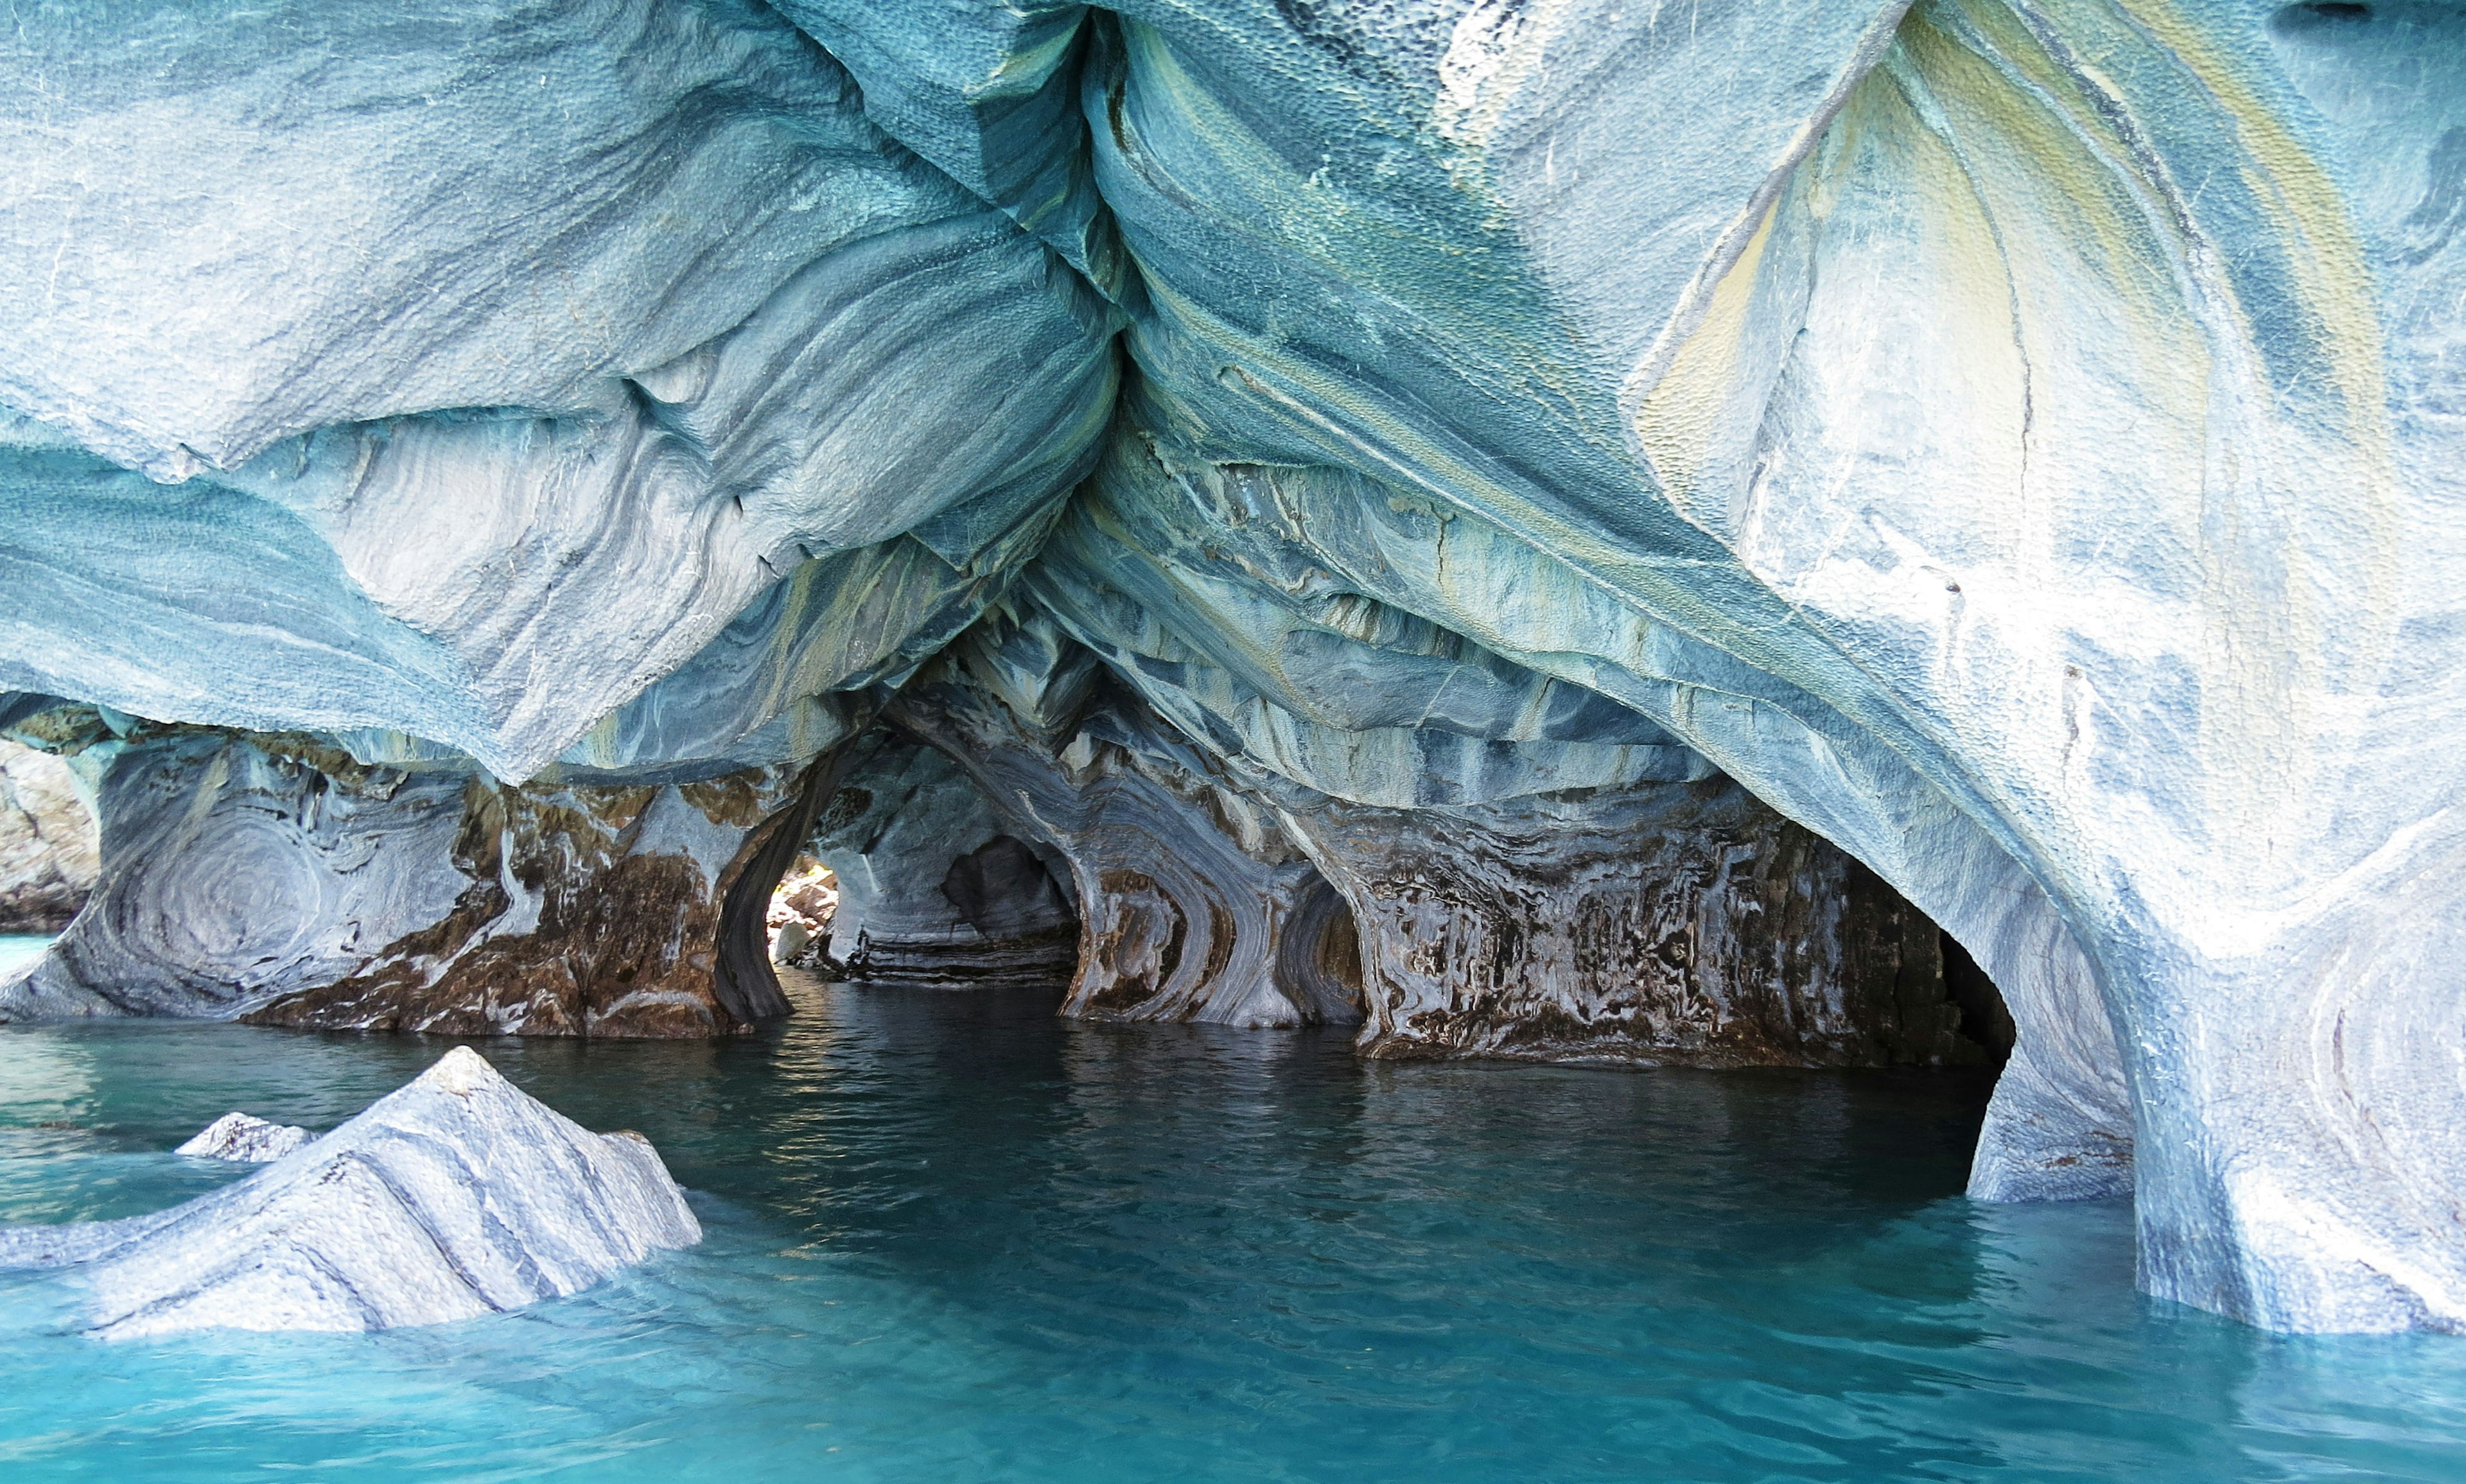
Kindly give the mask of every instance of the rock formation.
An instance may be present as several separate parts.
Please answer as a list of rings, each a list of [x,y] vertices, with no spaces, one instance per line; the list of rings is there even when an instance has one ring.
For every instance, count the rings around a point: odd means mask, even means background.
[[[100,876],[100,843],[92,813],[78,795],[70,770],[56,757],[0,739],[0,933],[55,933],[67,926],[83,905]]]
[[[729,898],[773,839],[788,834],[810,769],[770,767],[684,784],[504,784],[454,768],[366,766],[332,745],[299,736],[240,736],[201,729],[136,727],[88,742],[78,755],[101,773],[101,830],[112,869],[89,910],[2,1002],[19,1017],[143,1014],[242,1018],[265,1024],[423,1030],[458,1034],[680,1035],[731,1031],[785,1008],[764,954],[726,955]]]
[[[2466,422],[2457,404],[2466,19],[2445,7],[2191,0],[1724,0],[1685,11],[1588,0],[1044,3],[467,0],[409,20],[281,0],[230,25],[189,11],[43,11],[0,56],[0,265],[30,289],[0,306],[0,730],[73,760],[101,803],[104,871],[95,905],[0,1013],[253,1014],[292,1023],[701,1035],[773,1014],[761,908],[818,812],[850,894],[836,929],[887,973],[940,944],[1080,940],[1069,1013],[1269,1025],[1359,1019],[1370,1050],[1823,1062],[1957,1059],[1980,1037],[1940,1003],[1943,961],[1983,972],[2013,1030],[1971,1181],[1985,1200],[2133,1193],[2149,1291],[2284,1329],[2466,1328],[2466,1088],[2456,1080],[2466,778],[2446,738],[2466,711]]]
[[[782,878],[765,913],[773,962],[806,967],[818,967],[826,950],[838,905],[837,878],[816,858],[800,852]]]
[[[926,988],[1066,979],[1076,959],[1079,931],[1069,899],[1034,852],[1012,834],[949,756],[903,737],[879,731],[856,745],[840,788],[819,812],[808,848],[833,871],[839,892],[827,949],[836,973],[852,979]]]
[[[1990,1051],[1947,997],[1938,928],[1853,860],[1755,801],[1728,778],[1539,797],[1479,806],[1404,811],[1332,807],[1294,817],[1313,857],[1345,896],[1363,942],[1369,1020],[1360,1044],[1368,1054],[1391,1057],[1470,1055],[1531,1060],[1723,1066],[1982,1065]]]
[[[699,1224],[648,1141],[634,1134],[593,1135],[520,1091],[467,1047],[457,1047],[412,1083],[255,1175],[168,1211],[113,1222],[0,1229],[0,1267],[73,1268],[91,1295],[91,1334],[123,1339],[204,1329],[364,1331],[468,1318],[581,1291],[663,1248],[690,1248],[702,1239]]]
[[[269,1163],[292,1154],[315,1137],[307,1129],[299,1126],[280,1125],[238,1112],[224,1114],[173,1151],[189,1157],[252,1163]]]
[[[1081,916],[1075,975],[1065,1012],[1093,1019],[1195,1021],[1262,1027],[1360,1020],[1357,952],[1327,935],[1351,929],[1334,897],[1263,801],[1248,795],[1204,753],[1161,726],[1134,698],[1113,694],[1094,658],[1047,620],[996,616],[956,644],[901,693],[895,715],[916,734],[932,738],[966,768],[980,795],[1021,835],[1062,862]]]

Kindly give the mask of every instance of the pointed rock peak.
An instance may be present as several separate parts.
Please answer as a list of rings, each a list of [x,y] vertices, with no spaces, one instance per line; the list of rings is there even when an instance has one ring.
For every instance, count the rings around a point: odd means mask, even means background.
[[[472,1050],[458,1046],[412,1082],[264,1169],[175,1208],[121,1221],[0,1229],[0,1267],[78,1268],[92,1303],[90,1334],[119,1339],[211,1328],[349,1332],[463,1319],[576,1293],[661,1250],[694,1246],[701,1226],[653,1147],[638,1134],[595,1135],[527,1095]],[[212,1136],[288,1132],[235,1113],[192,1141],[188,1153]]]
[[[413,1086],[466,1097],[485,1087],[503,1083],[504,1079],[483,1057],[467,1046],[457,1046],[415,1080]]]

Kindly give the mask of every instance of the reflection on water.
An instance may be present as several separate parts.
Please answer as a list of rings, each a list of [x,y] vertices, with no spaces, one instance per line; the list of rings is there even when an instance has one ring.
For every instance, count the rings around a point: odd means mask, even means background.
[[[579,1297],[511,1315],[375,1337],[217,1336],[108,1346],[74,1338],[74,1291],[44,1275],[0,1279],[0,1455],[13,1477],[225,1478],[283,1470],[325,1476],[955,1479],[1757,1479],[2466,1477],[2466,1346],[2436,1338],[2279,1339],[2135,1296],[2122,1207],[1977,1208],[1957,1196],[1984,1086],[1934,1076],[1653,1072],[1357,1064],[1339,1036],[1060,1024],[1048,997],[806,987],[798,1019],[775,1037],[718,1045],[487,1043],[482,1049],[525,1087],[590,1126],[645,1131],[696,1196],[710,1240]],[[0,1030],[0,1220],[126,1215],[243,1174],[161,1153],[230,1108],[325,1127],[441,1056],[451,1042],[125,1024]]]

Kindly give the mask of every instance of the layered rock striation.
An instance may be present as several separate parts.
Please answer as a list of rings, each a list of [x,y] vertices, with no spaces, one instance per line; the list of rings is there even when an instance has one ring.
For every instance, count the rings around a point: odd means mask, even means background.
[[[997,615],[955,645],[901,693],[894,712],[904,726],[944,748],[1011,827],[1063,863],[1080,914],[1075,974],[1064,1013],[1110,1021],[1196,1021],[1261,1028],[1359,1021],[1358,950],[1345,938],[1351,921],[1267,805],[1107,679],[1104,667],[1048,619]]]
[[[2456,932],[2466,542],[2456,396],[2466,21],[2437,6],[2112,0],[1637,5],[1122,0],[1117,6],[471,0],[407,20],[281,4],[229,26],[192,10],[43,11],[2,56],[0,259],[29,289],[0,312],[0,730],[73,759],[102,809],[96,902],[0,1013],[258,1014],[296,1023],[708,1034],[773,1014],[759,905],[818,819],[848,890],[832,951],[941,983],[1041,933],[1074,1014],[1269,1025],[1355,1021],[1379,1051],[1837,1064],[1961,1059],[1995,1016],[1947,1006],[1942,963],[1991,980],[2012,1033],[1971,1181],[1986,1200],[2133,1193],[2149,1291],[2284,1329],[2466,1328]]]
[[[921,988],[963,988],[984,984],[1031,984],[1068,978],[1076,958],[1080,928],[1069,896],[1031,847],[1013,835],[951,757],[901,735],[882,731],[857,744],[839,788],[818,814],[807,849],[831,868],[839,889],[829,938],[830,973],[857,981]]]
[[[1468,1055],[1522,1060],[1712,1066],[1984,1065],[1991,1054],[1984,1034],[1948,997],[1938,927],[1838,849],[1760,805],[1728,778],[1614,791],[1546,795],[1480,806],[1404,811],[1336,807],[1292,817],[1313,858],[1342,893],[1361,939],[1369,1020],[1360,1044],[1368,1054],[1393,1058]]]
[[[88,910],[0,1002],[15,1018],[144,1015],[238,1018],[265,1024],[470,1034],[705,1035],[736,1030],[785,1010],[765,954],[728,943],[768,898],[748,879],[774,840],[792,844],[812,768],[757,768],[688,784],[506,784],[458,770],[364,766],[333,746],[298,736],[247,736],[189,728],[132,727],[121,735],[91,723],[77,756],[101,775],[101,827],[111,869]]]
[[[70,1269],[88,1294],[91,1335],[121,1340],[213,1328],[352,1332],[437,1323],[517,1308],[588,1288],[661,1250],[697,1245],[702,1228],[648,1141],[634,1134],[593,1135],[517,1090],[469,1047],[456,1047],[421,1076],[327,1134],[277,1158],[258,1174],[168,1211],[110,1222],[0,1229],[0,1267]]]

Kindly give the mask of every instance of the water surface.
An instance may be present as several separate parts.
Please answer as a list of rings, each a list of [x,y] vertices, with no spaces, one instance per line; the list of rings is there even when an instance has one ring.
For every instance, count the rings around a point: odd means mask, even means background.
[[[0,1276],[0,1475],[10,1479],[449,1478],[979,1480],[1569,1480],[2466,1478],[2466,1343],[2432,1338],[2288,1339],[2137,1297],[2123,1207],[1980,1208],[1958,1196],[1984,1086],[1930,1075],[1725,1074],[1357,1064],[1338,1035],[1063,1025],[1046,996],[806,988],[789,1029],[731,1045],[482,1043],[517,1082],[590,1126],[645,1131],[692,1191],[709,1239],[583,1295],[514,1315],[366,1337],[217,1335],[108,1345],[77,1337],[74,1291],[51,1274]],[[441,1056],[451,1041],[126,1023],[0,1029],[0,1222],[115,1217],[171,1203],[242,1173],[162,1153],[230,1108],[325,1128]]]
[[[39,956],[52,940],[50,936],[0,933],[0,977],[5,977],[12,970]]]

